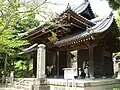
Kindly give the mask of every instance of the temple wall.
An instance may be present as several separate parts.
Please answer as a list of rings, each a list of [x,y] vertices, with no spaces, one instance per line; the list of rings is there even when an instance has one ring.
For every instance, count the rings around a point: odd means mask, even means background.
[[[104,49],[104,47],[100,46],[96,46],[98,47],[94,47],[94,51],[93,55],[94,61],[94,67],[95,77],[102,77],[100,76],[112,77],[113,73],[113,66],[112,57],[112,53],[111,52]]]
[[[94,47],[93,54],[94,63],[94,67],[95,77],[102,77],[102,76],[103,72],[102,74],[103,68],[103,51],[102,47]]]
[[[103,54],[104,58],[104,72],[105,76],[110,77],[113,75],[113,64],[112,57],[112,53],[109,51],[104,50]]]

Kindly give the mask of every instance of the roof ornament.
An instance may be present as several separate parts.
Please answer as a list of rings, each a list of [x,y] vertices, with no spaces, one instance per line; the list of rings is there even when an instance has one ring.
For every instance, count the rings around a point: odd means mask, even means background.
[[[68,3],[67,8],[67,9],[71,9],[70,3]]]
[[[109,18],[113,16],[113,9],[109,14],[107,18],[109,19]]]
[[[90,2],[88,0],[84,0],[86,2]]]
[[[110,16],[113,16],[113,9],[110,13]]]

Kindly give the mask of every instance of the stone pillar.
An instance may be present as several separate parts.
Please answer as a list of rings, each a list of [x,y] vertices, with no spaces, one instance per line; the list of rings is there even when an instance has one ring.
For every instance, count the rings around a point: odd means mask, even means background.
[[[45,60],[46,62],[45,58],[46,56],[45,52],[46,54],[45,45],[44,44],[40,44],[39,46],[38,44],[37,57],[37,78],[44,79],[46,75],[45,74]]]
[[[34,90],[46,90],[42,87],[45,87],[45,80],[46,82],[45,77],[46,77],[45,72],[45,62],[46,60],[45,61],[46,57],[45,59],[46,55],[45,45],[44,44],[40,44],[39,46],[38,44],[37,57],[37,66],[36,79],[34,82]]]

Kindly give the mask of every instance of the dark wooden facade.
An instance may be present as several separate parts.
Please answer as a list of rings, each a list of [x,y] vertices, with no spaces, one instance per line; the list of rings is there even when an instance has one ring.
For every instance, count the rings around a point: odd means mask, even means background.
[[[71,63],[70,59],[71,59],[70,51],[77,50],[77,56],[78,68],[82,68],[82,64],[84,61],[89,62],[89,70],[92,77],[100,77],[104,76],[108,77],[113,75],[113,74],[112,53],[116,51],[117,50],[119,51],[117,47],[118,45],[120,48],[119,40],[115,38],[118,37],[118,33],[119,33],[112,13],[111,13],[107,16],[101,19],[95,18],[95,16],[91,9],[90,4],[89,2],[85,1],[82,5],[78,7],[74,10],[69,6],[66,10],[55,19],[49,23],[54,23],[52,24],[46,24],[41,27],[36,28],[34,31],[30,32],[27,38],[31,43],[32,44],[36,43],[39,44],[44,44],[47,46],[46,49],[47,50],[46,57],[46,67],[51,65],[55,65],[54,69],[53,76],[63,76],[63,68],[70,67],[71,67]],[[36,50],[35,48],[33,51]]]

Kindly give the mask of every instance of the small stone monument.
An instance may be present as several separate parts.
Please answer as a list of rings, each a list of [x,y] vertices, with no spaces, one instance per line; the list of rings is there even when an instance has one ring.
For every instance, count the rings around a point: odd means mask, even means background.
[[[14,83],[14,81],[13,83],[14,79],[14,71],[11,71],[10,76],[10,83],[12,87]]]

